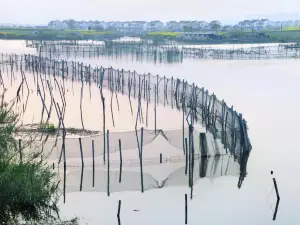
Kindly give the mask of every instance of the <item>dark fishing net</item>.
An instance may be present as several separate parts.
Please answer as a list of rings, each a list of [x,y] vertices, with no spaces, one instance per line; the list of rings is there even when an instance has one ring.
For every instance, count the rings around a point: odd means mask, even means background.
[[[208,92],[194,84],[190,85],[186,81],[178,79],[164,77],[154,76],[150,74],[139,74],[134,71],[117,70],[112,68],[92,68],[91,65],[83,65],[83,63],[76,62],[58,61],[32,55],[14,56],[16,55],[2,55],[3,62],[10,63],[11,70],[18,66],[33,72],[58,76],[71,79],[74,81],[79,81],[87,83],[94,83],[99,87],[108,88],[112,93],[117,92],[130,97],[140,99],[148,104],[153,103],[171,106],[171,108],[183,111],[183,119],[192,113],[194,119],[193,124],[201,124],[214,135],[214,138],[221,138],[223,144],[225,141],[224,134],[226,133],[243,142],[245,148],[249,151],[251,147],[247,133],[246,121],[242,117],[242,115],[233,110],[233,107],[229,108],[224,101],[219,101],[214,94],[209,95]]]
[[[179,185],[186,183],[185,169],[187,152],[191,153],[191,147],[195,159],[193,169],[193,180],[207,175],[214,176],[225,171],[231,171],[235,174],[245,175],[245,165],[244,155],[248,155],[251,149],[251,145],[247,133],[246,121],[223,101],[219,101],[214,94],[209,95],[208,91],[193,84],[191,85],[180,79],[162,77],[110,68],[93,68],[89,65],[84,65],[78,62],[57,61],[31,55],[16,56],[11,54],[3,57],[2,63],[10,64],[10,70],[22,68],[33,73],[39,73],[51,76],[56,76],[87,84],[93,83],[100,88],[106,88],[113,93],[117,92],[139,101],[156,106],[161,104],[172,108],[182,113],[183,127],[185,122],[190,123],[190,127],[177,130],[144,130],[142,136],[140,130],[128,132],[111,132],[109,138],[104,145],[105,134],[89,137],[59,139],[56,144],[54,140],[50,140],[41,143],[35,142],[36,146],[41,146],[46,155],[49,155],[49,159],[61,163],[57,166],[62,167],[62,161],[66,161],[67,171],[67,191],[78,191],[78,177],[84,179],[79,186],[80,189],[89,191],[91,182],[91,166],[98,172],[98,176],[104,178],[95,180],[96,191],[104,191],[107,187],[108,173],[111,179],[111,191],[130,190],[138,190],[140,186],[140,175],[144,175],[144,189],[158,188],[164,184]],[[202,157],[225,155],[230,159],[237,163],[237,169],[231,169],[228,162],[228,170],[223,163],[223,157],[217,157],[218,165],[222,165],[220,170],[218,166],[212,166],[207,172],[208,164]],[[117,182],[120,176],[119,139],[122,143],[122,151],[131,152],[131,156],[124,159],[124,184]],[[160,137],[169,145],[151,147],[151,150],[145,151],[146,156],[141,156],[141,146],[146,147],[154,142]],[[164,155],[160,156],[156,151],[156,157],[148,152],[156,150]],[[205,132],[196,130],[196,125],[201,125]],[[144,166],[144,172],[140,173],[141,161]],[[111,171],[107,173],[109,162],[111,166]],[[94,161],[92,144],[94,140]],[[109,150],[106,144],[109,140]],[[141,137],[143,137],[143,144],[141,144]],[[63,149],[63,140],[66,145]],[[62,156],[65,150],[66,157]],[[28,151],[33,151],[29,146]],[[153,170],[158,172],[153,174]]]

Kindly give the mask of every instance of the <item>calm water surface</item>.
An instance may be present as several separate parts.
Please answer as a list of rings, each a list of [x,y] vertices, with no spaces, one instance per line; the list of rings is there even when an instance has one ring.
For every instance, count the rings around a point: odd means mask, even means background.
[[[105,59],[81,59],[92,65],[111,66],[117,68],[155,74],[177,77],[204,87],[210,91],[215,93],[219,99],[224,99],[228,105],[232,105],[247,120],[249,128],[249,136],[253,147],[248,164],[248,174],[241,189],[236,188],[238,177],[223,177],[212,180],[208,178],[198,181],[195,187],[195,195],[193,200],[189,202],[189,224],[211,224],[222,225],[227,224],[236,225],[245,224],[249,225],[258,224],[278,224],[282,225],[291,224],[300,224],[299,212],[300,214],[300,183],[299,176],[300,166],[298,157],[300,157],[299,137],[300,117],[300,92],[299,88],[300,80],[300,60],[235,61],[215,61],[185,60],[184,64],[160,65],[155,65],[146,62],[142,63],[127,61],[113,61]],[[61,206],[62,214],[66,216],[78,215],[84,222],[82,224],[116,224],[117,200],[122,199],[122,224],[184,224],[184,193],[190,192],[186,187],[155,190],[146,192],[142,195],[138,192],[127,192],[115,193],[109,198],[103,193],[72,193],[67,196],[67,204]],[[33,53],[35,49],[25,49],[25,42],[17,41],[0,41],[0,52],[17,53]],[[276,197],[272,181],[271,170],[273,170],[278,183],[281,199],[276,221],[272,221],[273,211],[275,209]],[[134,208],[141,212],[133,212]]]

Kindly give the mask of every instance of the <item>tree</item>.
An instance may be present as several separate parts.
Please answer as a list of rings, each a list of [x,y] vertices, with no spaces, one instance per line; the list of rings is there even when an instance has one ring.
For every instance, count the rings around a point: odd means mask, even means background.
[[[219,21],[213,20],[215,21],[211,21],[209,24],[210,28],[217,31],[218,30],[221,28],[221,23]]]
[[[104,30],[103,26],[99,25],[97,25],[96,27],[95,25],[95,30],[99,32],[103,32]]]
[[[18,130],[19,115],[12,110],[16,102],[8,105],[4,100],[4,91],[0,105],[0,191],[0,224],[10,225],[13,224],[18,224],[22,221],[40,224],[46,224],[50,221],[55,223],[59,221],[59,210],[57,205],[60,195],[58,184],[55,180],[55,174],[43,159],[43,152],[36,152],[19,154],[17,150],[18,143],[13,134]]]
[[[68,20],[67,23],[68,29],[72,30],[76,29],[76,21],[72,19]]]
[[[183,26],[183,31],[186,32],[192,32],[193,31],[192,27],[188,26]]]

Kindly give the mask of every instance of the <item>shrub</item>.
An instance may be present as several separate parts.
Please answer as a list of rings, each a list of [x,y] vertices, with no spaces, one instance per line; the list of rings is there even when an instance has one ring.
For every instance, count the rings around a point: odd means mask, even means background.
[[[38,222],[51,220],[56,221],[59,217],[59,213],[57,205],[60,195],[58,184],[55,180],[55,174],[43,159],[43,154],[39,153],[23,154],[23,159],[20,163],[19,155],[17,151],[17,143],[14,137],[14,133],[16,130],[19,117],[12,109],[14,104],[10,105],[4,102],[3,97],[0,107],[0,191],[0,224],[10,225],[11,224],[18,224],[22,221],[29,222],[36,222],[40,224],[46,224]]]
[[[54,124],[48,123],[42,123],[40,129],[41,132],[51,133],[52,134],[56,132],[57,130],[57,129]]]

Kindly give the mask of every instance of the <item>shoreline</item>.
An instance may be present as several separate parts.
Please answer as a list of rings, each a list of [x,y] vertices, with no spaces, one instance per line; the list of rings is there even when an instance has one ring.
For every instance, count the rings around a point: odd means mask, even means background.
[[[216,45],[225,44],[223,45],[230,44],[280,44],[297,43],[297,41],[286,41],[282,42],[276,41],[249,41],[220,41],[208,40],[206,41],[174,41],[178,43],[176,44],[183,45]],[[26,38],[1,38],[0,36],[0,40],[5,41],[13,41],[17,40],[24,41],[104,41],[104,38],[99,38],[95,39],[87,38],[80,39],[72,38]],[[166,43],[157,43],[159,44],[154,44],[157,45],[163,45]]]

